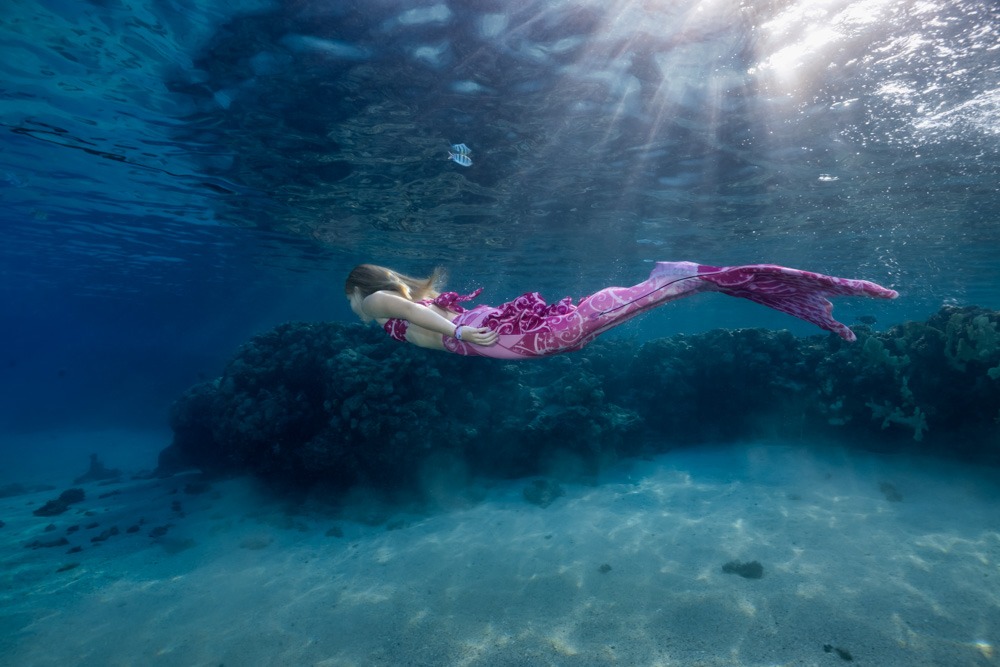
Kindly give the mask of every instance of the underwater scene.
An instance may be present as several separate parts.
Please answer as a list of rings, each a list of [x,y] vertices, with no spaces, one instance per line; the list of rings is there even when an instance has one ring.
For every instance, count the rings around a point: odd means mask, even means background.
[[[1000,5],[987,0],[6,0],[0,17],[0,578],[0,665],[324,666],[989,667],[1000,663]]]

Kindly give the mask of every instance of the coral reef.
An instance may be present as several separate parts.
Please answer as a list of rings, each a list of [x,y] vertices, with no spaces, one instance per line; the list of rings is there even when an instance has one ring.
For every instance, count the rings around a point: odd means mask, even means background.
[[[799,403],[803,390],[812,379],[809,371],[816,363],[816,351],[801,347],[799,340],[786,331],[747,330],[719,330],[693,336],[680,335],[667,339],[654,340],[642,346],[632,362],[630,373],[633,383],[629,405],[640,413],[646,425],[653,433],[679,443],[739,438],[763,429],[762,416],[785,412],[792,421],[803,411]]]
[[[829,335],[798,338],[784,331],[726,330],[654,340],[641,345],[626,341],[598,341],[579,353],[529,362],[512,362],[439,354],[390,341],[381,332],[358,325],[294,323],[283,325],[242,345],[219,378],[191,387],[172,407],[173,444],[161,454],[161,473],[192,465],[208,471],[247,470],[269,478],[299,482],[322,481],[342,490],[357,485],[390,489],[418,486],[443,471],[456,482],[474,475],[505,477],[547,474],[585,479],[614,459],[701,441],[772,436],[847,436],[850,442],[881,449],[915,448],[990,462],[1000,461],[1000,314],[979,308],[945,307],[924,323],[908,322],[881,332],[857,325],[858,342],[851,344]]]
[[[907,435],[919,443],[934,435],[935,442],[929,449],[943,449],[968,457],[997,459],[997,417],[1000,412],[1000,382],[991,371],[1000,361],[1000,352],[990,332],[994,332],[999,314],[979,308],[946,306],[924,323],[910,322],[895,326],[882,334],[859,329],[857,345],[837,345],[826,354],[817,370],[823,381],[821,392],[827,405],[835,405],[857,431],[866,431],[875,426],[888,436]],[[823,411],[823,400],[817,407]],[[993,443],[983,448],[983,442]]]
[[[199,466],[207,470],[246,469],[268,476],[320,479],[343,486],[360,483],[391,487],[418,479],[423,465],[453,459],[474,470],[520,475],[572,461],[580,470],[593,470],[599,462],[612,459],[641,421],[635,412],[607,398],[607,373],[598,372],[586,358],[545,360],[531,365],[433,354],[386,340],[384,335],[358,325],[320,324],[285,324],[244,344],[218,379],[191,387],[173,406],[171,420],[175,435],[172,447],[161,455],[161,467]]]

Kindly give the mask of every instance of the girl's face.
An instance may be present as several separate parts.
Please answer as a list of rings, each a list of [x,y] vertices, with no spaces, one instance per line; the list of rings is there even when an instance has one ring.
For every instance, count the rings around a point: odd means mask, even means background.
[[[347,295],[347,298],[350,304],[351,310],[360,318],[362,322],[367,322],[373,319],[364,312],[363,307],[363,299],[357,287],[352,293]]]

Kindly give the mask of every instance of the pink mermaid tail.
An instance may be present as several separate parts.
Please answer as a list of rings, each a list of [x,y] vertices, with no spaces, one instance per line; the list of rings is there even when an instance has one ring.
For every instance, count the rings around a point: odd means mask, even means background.
[[[552,305],[547,305],[537,292],[526,294],[499,307],[479,306],[459,314],[454,323],[462,326],[487,327],[499,332],[498,344],[491,346],[479,346],[449,338],[444,339],[445,349],[457,354],[506,359],[536,358],[580,349],[602,333],[640,314],[670,301],[704,291],[719,291],[727,295],[745,298],[811,322],[850,341],[856,340],[852,331],[832,317],[832,306],[826,296],[862,296],[891,299],[898,296],[897,292],[867,281],[840,278],[773,265],[751,265],[731,267],[715,267],[686,262],[658,262],[646,281],[631,287],[609,287],[583,299],[575,306],[568,297]]]
[[[815,324],[822,329],[830,331],[851,342],[856,341],[856,336],[849,328],[832,317],[833,306],[826,296],[863,296],[875,298],[893,299],[899,296],[897,292],[868,281],[841,278],[773,265],[747,265],[734,267],[721,267],[699,266],[699,277],[712,283],[724,294],[748,299]]]

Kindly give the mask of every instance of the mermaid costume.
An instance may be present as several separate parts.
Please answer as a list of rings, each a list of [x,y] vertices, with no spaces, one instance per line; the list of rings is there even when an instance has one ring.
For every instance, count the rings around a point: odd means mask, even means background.
[[[658,262],[646,281],[630,287],[608,287],[582,299],[575,306],[569,297],[548,305],[536,291],[496,307],[482,305],[467,309],[458,304],[475,298],[482,290],[465,295],[447,291],[429,302],[459,315],[452,321],[456,326],[487,327],[498,333],[498,343],[491,346],[480,346],[450,337],[443,337],[444,349],[455,354],[506,359],[529,359],[579,350],[604,332],[664,303],[705,291],[713,291],[750,300],[808,321],[851,342],[857,338],[848,327],[833,318],[829,296],[862,296],[886,299],[897,298],[897,292],[868,281],[841,278],[768,264],[718,267],[686,262]],[[389,319],[383,327],[395,339],[405,341],[406,320]]]

